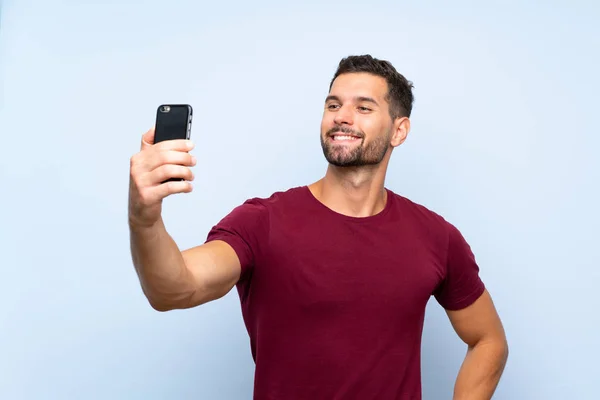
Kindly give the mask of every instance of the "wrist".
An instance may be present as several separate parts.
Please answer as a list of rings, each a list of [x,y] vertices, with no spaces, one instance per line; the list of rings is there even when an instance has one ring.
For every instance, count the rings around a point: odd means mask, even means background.
[[[147,236],[154,236],[157,232],[163,225],[162,217],[161,219],[160,216],[157,220],[150,222],[141,220],[130,215],[128,219],[128,224],[131,232],[142,235]]]

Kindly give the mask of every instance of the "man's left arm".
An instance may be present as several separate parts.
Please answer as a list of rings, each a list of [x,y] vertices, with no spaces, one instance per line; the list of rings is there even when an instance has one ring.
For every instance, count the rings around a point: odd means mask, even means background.
[[[459,371],[454,390],[454,400],[487,400],[491,399],[496,389],[508,358],[508,346],[504,329],[490,295],[486,289],[481,296],[471,305],[459,310],[447,310],[446,312],[454,329],[458,335],[468,346],[467,354]]]

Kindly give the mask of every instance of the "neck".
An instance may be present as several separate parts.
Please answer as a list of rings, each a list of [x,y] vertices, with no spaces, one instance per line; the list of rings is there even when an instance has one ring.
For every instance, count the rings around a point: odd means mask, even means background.
[[[387,193],[384,186],[387,159],[378,165],[359,167],[337,167],[330,164],[324,177],[308,187],[317,199],[329,208],[338,213],[354,217],[367,217],[377,214],[383,210],[387,201]]]

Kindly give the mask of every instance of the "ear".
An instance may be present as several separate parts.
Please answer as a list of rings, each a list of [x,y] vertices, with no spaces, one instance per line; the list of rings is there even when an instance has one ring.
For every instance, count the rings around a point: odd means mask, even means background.
[[[406,139],[410,130],[410,121],[408,117],[400,117],[395,120],[393,127],[393,132],[391,140],[391,145],[394,147],[401,145]]]

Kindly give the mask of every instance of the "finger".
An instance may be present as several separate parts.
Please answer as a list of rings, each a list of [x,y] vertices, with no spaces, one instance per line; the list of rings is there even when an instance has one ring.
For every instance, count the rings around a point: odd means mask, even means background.
[[[161,201],[166,197],[173,194],[180,193],[186,193],[191,192],[193,188],[191,183],[186,181],[171,181],[163,183],[157,186],[146,188],[144,191],[144,196],[146,204],[154,204]]]
[[[190,168],[183,166],[171,164],[166,164],[157,168],[148,174],[148,180],[147,184],[150,186],[158,185],[167,180],[173,178],[180,178],[189,181],[191,181],[195,178]]]
[[[152,128],[142,135],[141,146],[141,150],[148,148],[154,144],[155,133],[155,129],[153,126]]]
[[[170,181],[162,184],[152,189],[158,198],[162,199],[170,195],[180,193],[190,193],[193,189],[191,182],[185,181]]]
[[[153,147],[160,151],[170,150],[183,151],[189,151],[194,148],[194,144],[191,140],[185,139],[169,139],[171,140],[166,140],[159,143],[156,143]]]
[[[169,164],[189,166],[193,166],[196,165],[196,158],[190,154],[186,152],[171,150],[166,151],[162,151],[153,153],[152,156],[148,157],[146,162],[145,167],[147,171],[152,171],[159,167],[163,165]]]

